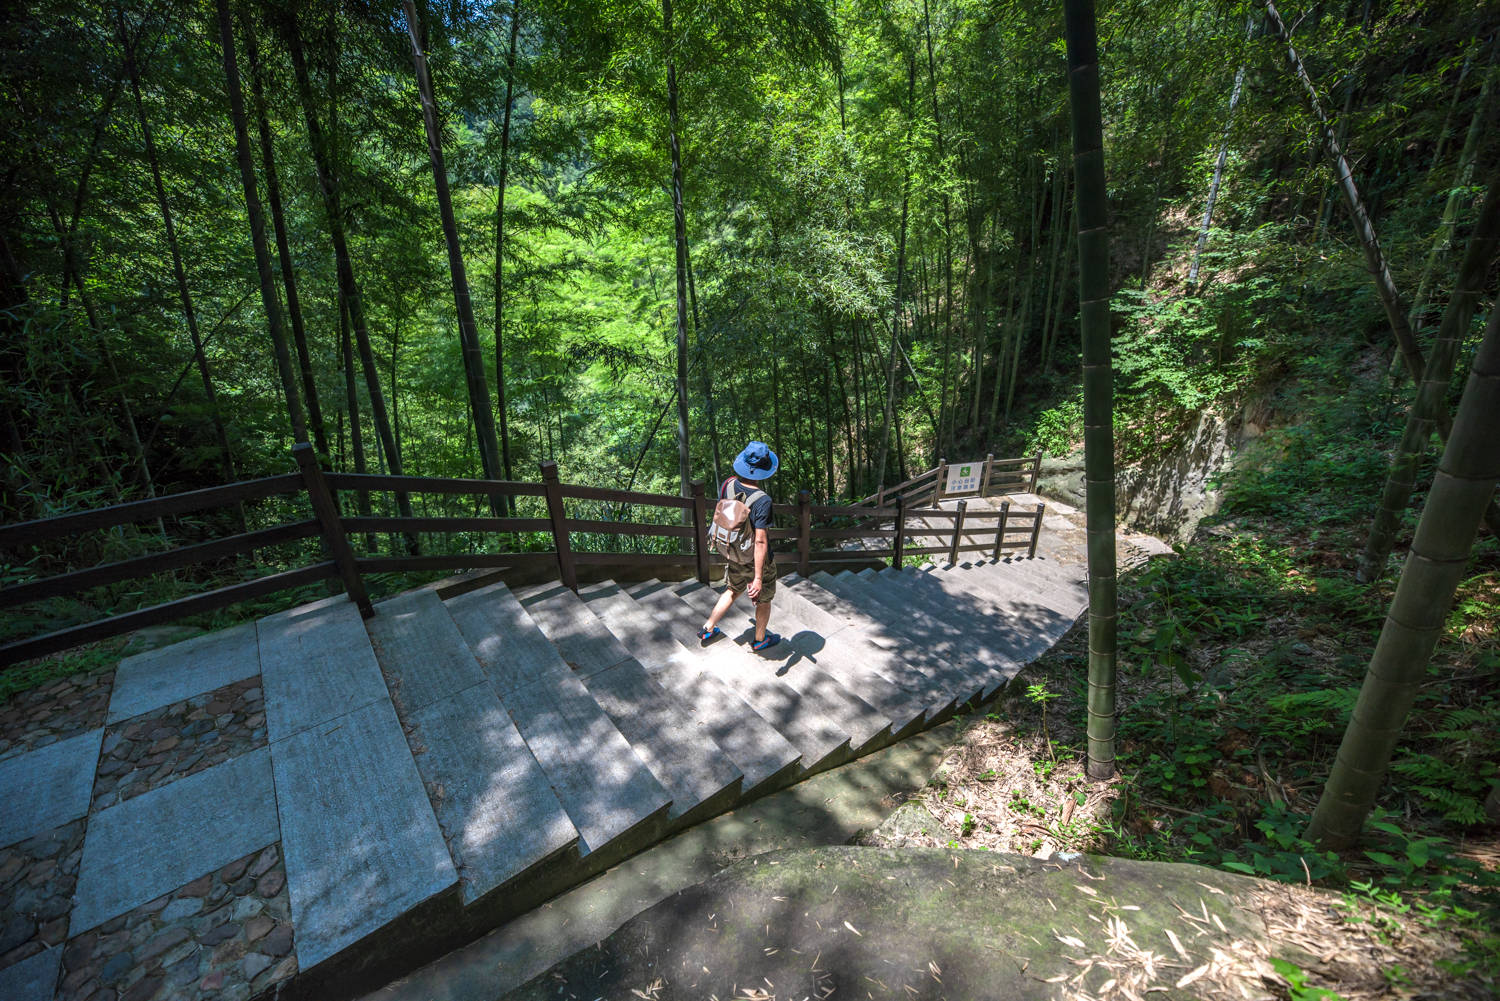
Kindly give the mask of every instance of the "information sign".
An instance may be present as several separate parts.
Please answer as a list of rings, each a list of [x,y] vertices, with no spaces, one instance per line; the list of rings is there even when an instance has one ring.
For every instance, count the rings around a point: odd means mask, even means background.
[[[984,465],[983,461],[968,463],[949,463],[947,481],[943,492],[948,495],[979,492],[981,485],[981,481]]]

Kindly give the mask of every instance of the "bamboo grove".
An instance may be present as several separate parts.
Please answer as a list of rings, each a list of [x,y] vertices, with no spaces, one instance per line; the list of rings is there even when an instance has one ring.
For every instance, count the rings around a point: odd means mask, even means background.
[[[306,438],[337,468],[529,478],[546,457],[598,483],[668,486],[721,474],[741,437],[777,442],[794,487],[849,497],[951,454],[1031,447],[1042,416],[1069,428],[1078,420],[1078,258],[1060,9],[975,2],[678,4],[298,5],[37,3],[7,28],[5,510],[16,516],[284,467],[291,441]],[[1320,120],[1301,98],[1273,24],[1260,7],[1122,4],[1101,7],[1100,39],[1121,419],[1166,427],[1241,390],[1292,337],[1275,328],[1268,279],[1296,267],[1326,295],[1367,301],[1355,240],[1317,149],[1325,128],[1358,154],[1365,202],[1414,240],[1383,243],[1424,337],[1448,291],[1453,228],[1469,224],[1465,182],[1488,149],[1480,123],[1493,85],[1493,15],[1460,5],[1298,13],[1304,80],[1338,110]],[[1411,141],[1389,142],[1400,102]],[[1373,313],[1354,336],[1381,338]]]

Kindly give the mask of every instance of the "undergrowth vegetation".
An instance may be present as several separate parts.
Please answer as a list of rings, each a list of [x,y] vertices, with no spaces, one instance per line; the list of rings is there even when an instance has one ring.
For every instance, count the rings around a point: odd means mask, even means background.
[[[1179,552],[1120,575],[1119,779],[1101,787],[1083,778],[1087,629],[1082,623],[1052,652],[1026,670],[982,719],[975,720],[930,789],[925,803],[949,844],[1023,852],[1092,851],[1151,860],[1192,862],[1341,892],[1351,919],[1374,921],[1392,936],[1421,924],[1462,935],[1467,951],[1442,960],[1454,976],[1500,977],[1500,839],[1484,808],[1500,756],[1500,546],[1486,534],[1479,540],[1360,848],[1342,855],[1317,848],[1302,837],[1329,772],[1400,572],[1395,559],[1378,585],[1357,584],[1353,569],[1386,466],[1379,446],[1399,431],[1381,365],[1347,357],[1305,359],[1279,393],[1283,422],[1249,445],[1220,484],[1224,505]],[[1424,497],[1417,496],[1408,514],[1407,540]]]

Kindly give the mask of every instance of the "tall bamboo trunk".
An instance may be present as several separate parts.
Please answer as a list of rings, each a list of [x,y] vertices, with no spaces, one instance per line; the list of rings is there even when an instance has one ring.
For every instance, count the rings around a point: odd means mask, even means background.
[[[250,69],[251,92],[256,114],[268,202],[286,299],[286,306],[314,443],[319,455],[326,458],[330,452],[311,361],[295,271],[292,261],[264,89],[264,73],[252,24],[247,14],[241,9],[240,22]]]
[[[676,357],[677,435],[680,495],[690,497],[691,465],[687,387],[688,352],[687,245],[679,130],[677,78],[673,54],[674,42],[671,0],[662,0],[663,36],[667,54],[666,81],[667,92],[676,278]],[[684,525],[690,521],[690,513],[685,508],[682,514]]]
[[[243,187],[263,306],[272,339],[275,357],[295,441],[307,441],[308,431],[292,368],[280,303],[272,274],[264,220],[255,177],[228,5],[228,0],[216,0],[226,82],[235,137],[236,155]]]
[[[496,392],[496,406],[499,422],[499,438],[503,476],[507,480],[514,480],[510,443],[504,355],[503,321],[504,313],[503,251],[505,242],[505,204],[508,181],[510,143],[520,16],[520,0],[512,0],[502,129],[495,223],[494,306],[494,325]],[[515,515],[514,497],[506,496],[507,514]]]
[[[1423,361],[1382,250],[1372,221],[1362,201],[1349,164],[1320,100],[1315,86],[1294,46],[1272,0],[1266,0],[1266,7],[1271,24],[1285,47],[1288,60],[1298,80],[1302,84],[1319,125],[1327,152],[1332,161],[1338,185],[1355,225],[1357,235],[1380,300],[1408,373],[1414,380],[1419,378],[1423,369]]]
[[[1409,410],[1404,431],[1391,462],[1379,507],[1358,567],[1358,578],[1362,581],[1378,579],[1393,548],[1401,514],[1407,507],[1420,463],[1438,415],[1446,405],[1447,394],[1459,348],[1468,329],[1500,238],[1500,169],[1490,176],[1482,210],[1471,236],[1452,296],[1445,310],[1437,338],[1430,349],[1417,395]]]
[[[344,297],[369,396],[379,446],[392,475],[403,476],[399,450],[394,438],[380,385],[380,378],[369,336],[368,326],[345,235],[339,189],[333,169],[332,156],[319,122],[299,29],[294,16],[288,15],[284,26],[309,139],[334,251],[340,291]],[[401,517],[413,517],[409,492],[393,491]],[[407,537],[408,550],[417,551],[417,537],[410,533]]]
[[[952,425],[957,420],[948,404],[952,348],[952,299],[951,199],[945,184],[941,196],[943,218],[942,229],[944,295],[943,308],[942,362],[937,440],[933,443],[938,451],[944,451],[943,436],[945,426],[954,434]],[[928,0],[923,0],[924,29],[934,129],[939,163],[946,165],[944,135],[937,95],[935,72],[935,60]]]
[[[1089,661],[1087,737],[1089,777],[1106,780],[1115,773],[1116,699],[1116,553],[1108,260],[1107,191],[1104,166],[1096,27],[1093,0],[1064,0],[1074,158],[1080,273],[1080,324],[1083,347],[1083,376],[1087,537],[1089,573]]]
[[[904,179],[898,245],[898,253],[891,325],[891,343],[887,368],[887,391],[884,409],[883,428],[875,481],[877,487],[884,485],[895,406],[896,374],[902,311],[902,285],[906,262],[906,245],[911,175],[908,165]],[[915,57],[909,55],[909,75],[907,110],[908,124],[906,147],[909,154],[913,136],[914,120]],[[900,453],[900,443],[898,439],[897,448]]]
[[[209,406],[220,454],[223,475],[227,484],[235,479],[233,456],[199,329],[194,305],[187,283],[174,223],[165,189],[156,148],[141,94],[134,41],[126,30],[123,11],[116,10],[119,37],[126,55],[126,70],[130,80],[139,123],[172,261],[175,284],[194,352],[194,358]]]
[[[446,247],[466,381],[483,475],[487,479],[500,479],[502,467],[494,420],[467,277],[442,149],[442,136],[433,87],[422,43],[422,29],[413,0],[403,0],[415,74],[419,91],[430,162]],[[497,496],[490,495],[492,513],[497,517],[504,515],[504,506]]]
[[[48,199],[47,205],[54,232],[65,249],[63,260],[64,271],[63,282],[65,288],[70,279],[78,289],[80,302],[97,347],[110,375],[111,383],[119,404],[131,452],[131,457],[140,484],[148,499],[156,496],[155,485],[132,406],[107,341],[102,322],[84,283],[80,269],[87,261],[80,262],[70,250],[68,236],[61,218],[54,204]],[[165,535],[165,524],[157,518],[159,530]]]
[[[1472,183],[1476,149],[1490,117],[1490,107],[1494,83],[1497,75],[1496,69],[1492,64],[1486,71],[1475,111],[1466,134],[1465,142],[1461,149],[1453,185],[1446,200],[1437,235],[1426,259],[1408,320],[1413,330],[1420,330],[1427,307],[1431,284],[1439,262],[1450,249],[1459,207],[1467,188]]]
[[[712,375],[713,366],[706,356],[707,346],[699,308],[693,264],[690,253],[687,260],[687,275],[693,334],[698,346],[697,365],[704,395],[704,418],[707,423],[711,448],[711,455],[714,483],[721,483],[721,444],[716,419],[716,408],[714,384]]]
[[[347,411],[349,416],[352,458],[355,473],[362,476],[368,472],[363,441],[353,351],[347,305],[341,291],[337,294],[339,318],[339,332]],[[361,490],[356,492],[357,509],[361,517],[371,517],[369,491]],[[376,543],[374,534],[367,534],[366,539],[369,551],[375,551]]]
[[[1236,73],[1231,92],[1226,120],[1208,192],[1204,213],[1194,251],[1187,280],[1189,286],[1196,285],[1202,253],[1208,242],[1212,220],[1228,155],[1229,140],[1235,113],[1242,89],[1246,66],[1242,63]]]
[[[1415,538],[1331,772],[1308,829],[1308,839],[1330,848],[1347,847],[1357,838],[1383,782],[1387,767],[1419,688],[1427,681],[1427,664],[1440,638],[1456,587],[1463,576],[1479,523],[1500,474],[1500,436],[1494,433],[1500,421],[1500,310],[1493,309],[1420,521]]]

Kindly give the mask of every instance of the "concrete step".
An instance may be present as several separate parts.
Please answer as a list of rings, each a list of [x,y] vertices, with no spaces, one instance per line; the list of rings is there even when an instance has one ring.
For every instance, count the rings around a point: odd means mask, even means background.
[[[555,676],[517,688],[507,695],[503,702],[534,755],[551,779],[555,791],[580,834],[579,852],[593,868],[602,869],[659,840],[666,827],[672,799],[578,678],[570,676]]]
[[[1064,563],[1051,557],[1039,556],[1033,559],[1011,557],[991,565],[997,570],[1003,568],[1027,574],[1035,575],[1037,579],[1055,584],[1082,597],[1087,597],[1087,564]]]
[[[903,636],[916,649],[932,660],[944,665],[938,678],[948,694],[961,706],[973,701],[1000,684],[991,666],[980,660],[976,644],[962,642],[962,634],[922,611],[886,597],[868,581],[846,571],[834,576],[821,571],[813,575],[814,582],[861,608],[865,614],[884,623],[886,629]]]
[[[580,589],[580,595],[612,632],[635,652],[640,662],[676,701],[693,725],[703,728],[743,774],[742,792],[748,793],[774,787],[800,771],[801,753],[770,723],[758,715],[735,690],[701,667],[699,658],[687,650],[674,635],[683,631],[671,618],[643,606],[612,581]]]
[[[578,850],[587,868],[602,868],[657,840],[667,826],[671,797],[505,585],[497,583],[452,600],[450,611],[488,676],[493,679],[502,702],[580,835]]]
[[[777,679],[765,663],[724,638],[705,646],[686,646],[690,652],[695,652],[703,669],[736,691],[755,712],[773,725],[800,752],[804,773],[834,766],[852,758],[851,737],[818,703],[805,702],[800,693]],[[654,582],[626,589],[629,593],[645,606],[665,615],[688,635],[694,635],[705,617],[665,585]]]
[[[407,593],[377,605],[377,615],[366,623],[393,694],[408,742],[462,883],[461,897],[465,906],[506,886],[536,866],[553,863],[576,851],[579,834],[494,690],[451,613],[432,591]],[[504,642],[491,630],[475,630],[475,641]]]
[[[775,601],[779,613],[797,624],[798,630],[788,636],[788,642],[801,651],[819,668],[833,677],[846,689],[857,694],[891,721],[892,731],[898,738],[921,729],[932,720],[924,704],[894,680],[904,673],[903,652],[879,647],[869,642],[849,623],[829,613],[794,590],[795,574],[781,579]]]
[[[865,579],[874,586],[876,594],[892,608],[920,609],[952,630],[960,645],[970,649],[980,662],[999,671],[1004,681],[1015,675],[1020,666],[1044,652],[1051,643],[1052,625],[1061,617],[1044,607],[1031,603],[993,604],[984,596],[962,589],[947,593],[921,579],[915,571],[908,573],[889,568]]]
[[[957,647],[978,665],[986,683],[982,697],[987,698],[1007,682],[1033,654],[1032,650],[1042,631],[1030,629],[1015,613],[991,605],[975,594],[967,592],[949,595],[919,587],[915,570],[909,573],[888,568],[863,578],[888,608],[921,612],[948,631]]]
[[[955,601],[972,603],[988,610],[987,622],[991,625],[1011,626],[1024,634],[1039,633],[1046,638],[1049,646],[1071,628],[1080,610],[1074,601],[1042,595],[1035,583],[1001,576],[988,577],[979,570],[956,569],[949,571],[924,572],[912,571],[902,575],[910,580],[910,586],[938,601]]]
[[[884,623],[870,617],[857,605],[809,580],[790,574],[785,580],[787,594],[820,610],[834,622],[844,624],[840,643],[864,663],[891,680],[915,701],[925,706],[929,722],[946,717],[955,706],[954,698],[940,681],[947,665],[935,663],[903,636],[886,631]]]
[[[272,742],[270,748],[299,967],[309,969],[395,921],[415,921],[457,905],[458,876],[384,683],[371,644],[356,608],[346,598],[325,600],[267,617],[257,624]],[[300,677],[310,702],[273,729],[270,725],[272,677],[295,684]],[[341,711],[331,711],[342,696]]]
[[[1017,600],[1046,607],[1072,620],[1087,604],[1087,595],[1072,586],[1041,579],[1034,575],[1017,571],[1011,565],[1002,562],[998,564],[965,565],[949,568],[940,568],[930,571],[932,575],[941,579],[952,579],[957,586],[979,594],[989,595],[1001,600]]]
[[[577,675],[659,781],[674,796],[669,818],[684,824],[725,810],[739,797],[742,773],[691,715],[682,709],[583,600],[568,588],[548,588],[521,596],[521,602],[554,644],[574,666]]]
[[[783,635],[782,643],[757,654],[749,649],[754,640],[754,629],[750,607],[747,602],[743,607],[733,607],[719,625],[732,641],[771,670],[776,678],[799,693],[808,704],[817,706],[850,735],[851,748],[857,756],[890,742],[894,721],[818,665],[815,659],[825,645],[785,606],[773,608],[771,630]],[[718,599],[719,592],[694,580],[679,586],[676,592],[706,619]],[[910,711],[903,709],[901,726],[909,725],[912,715],[920,714],[920,708],[912,707]]]
[[[631,652],[610,632],[600,620],[586,609],[577,595],[561,584],[549,583],[517,590],[516,596],[520,603],[575,674],[582,679],[617,665],[631,656]]]

